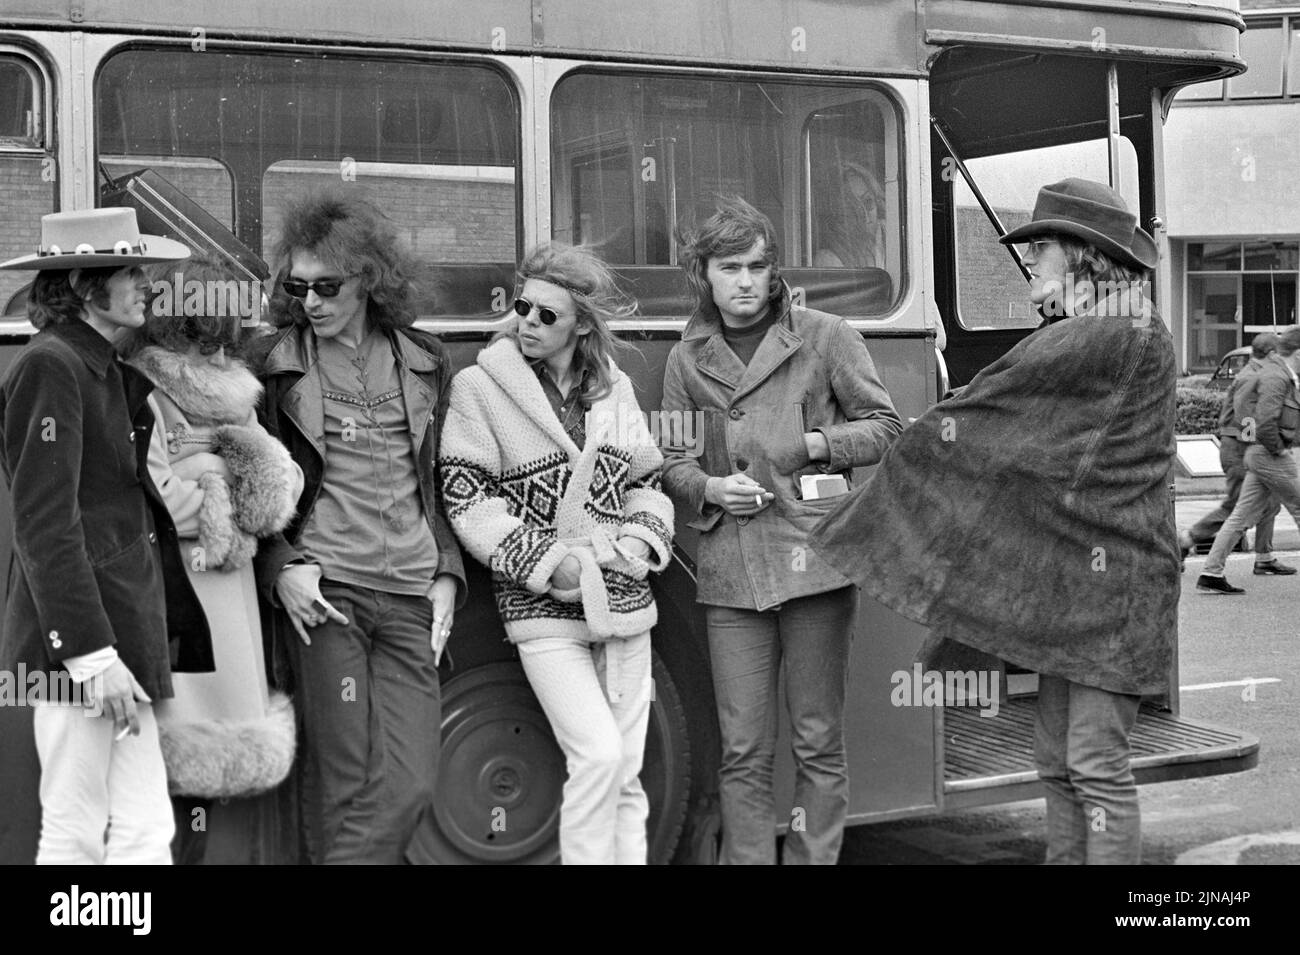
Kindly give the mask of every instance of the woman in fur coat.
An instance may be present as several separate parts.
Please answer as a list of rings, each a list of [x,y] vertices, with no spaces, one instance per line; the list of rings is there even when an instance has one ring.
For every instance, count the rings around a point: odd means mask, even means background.
[[[606,318],[623,313],[611,272],[587,249],[546,244],[530,253],[519,271],[524,286],[514,305],[515,322],[454,379],[440,447],[440,467],[449,519],[466,550],[493,570],[494,590],[504,626],[566,758],[568,773],[561,810],[560,847],[564,864],[645,864],[648,803],[639,779],[651,701],[651,632],[657,613],[646,575],[664,569],[671,557],[673,506],[660,490],[661,454],[651,439],[628,378],[610,357],[616,344]]]
[[[216,672],[176,676],[176,698],[158,706],[163,748],[172,794],[200,797],[246,796],[269,790],[285,778],[292,763],[294,744],[293,712],[286,698],[268,695],[259,612],[252,562],[258,538],[281,530],[292,517],[303,475],[282,445],[265,432],[255,415],[262,388],[243,362],[232,355],[242,331],[238,308],[205,310],[214,300],[206,292],[230,289],[233,276],[209,260],[197,256],[162,280],[181,285],[155,301],[145,324],[123,347],[129,363],[152,381],[156,389],[148,399],[157,421],[148,455],[149,472],[173,518],[186,571],[211,626]]]

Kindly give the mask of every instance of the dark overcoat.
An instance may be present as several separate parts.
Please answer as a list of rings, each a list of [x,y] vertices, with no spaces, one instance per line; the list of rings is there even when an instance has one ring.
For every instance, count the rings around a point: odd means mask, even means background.
[[[153,416],[146,402],[152,384],[118,359],[109,341],[82,321],[47,326],[15,359],[0,386],[0,459],[12,497],[14,540],[0,653],[0,669],[49,672],[63,668],[62,661],[112,646],[151,699],[171,697],[171,669],[212,670],[211,637],[204,614],[185,575],[172,521],[146,470]],[[174,655],[168,644],[169,630],[177,639]]]
[[[869,481],[840,503],[812,532],[811,546],[883,604],[932,629],[921,656],[932,661],[947,638],[1035,670],[1122,694],[1159,693],[1167,690],[1177,621],[1179,560],[1169,479],[1174,452],[1175,366],[1171,337],[1159,317],[1100,317],[1090,314],[1059,322],[1035,332],[975,377],[959,396],[933,406],[897,439]]]

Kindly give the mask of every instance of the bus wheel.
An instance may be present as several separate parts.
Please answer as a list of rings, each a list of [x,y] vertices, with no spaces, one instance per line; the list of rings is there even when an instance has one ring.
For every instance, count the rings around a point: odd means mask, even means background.
[[[442,753],[433,810],[423,822],[408,853],[409,861],[431,863],[547,864],[559,862],[558,828],[565,762],[520,664],[502,661],[480,666],[448,682],[443,688]],[[650,862],[667,862],[673,853],[685,819],[690,780],[690,764],[685,713],[671,677],[656,654],[653,661],[654,691],[641,779],[650,803],[648,838]]]
[[[691,754],[686,712],[672,677],[657,651],[652,660],[653,698],[642,770],[640,777],[650,803],[648,854],[650,864],[667,864],[673,857],[686,817],[691,786]]]

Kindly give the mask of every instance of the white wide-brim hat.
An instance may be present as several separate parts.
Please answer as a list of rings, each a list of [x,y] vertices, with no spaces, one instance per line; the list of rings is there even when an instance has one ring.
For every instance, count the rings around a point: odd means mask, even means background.
[[[0,264],[0,270],[32,270],[92,268],[149,264],[182,260],[190,257],[191,251],[185,244],[160,236],[140,234],[134,208],[103,208],[91,210],[46,214],[41,219],[41,241],[37,253],[16,258]]]

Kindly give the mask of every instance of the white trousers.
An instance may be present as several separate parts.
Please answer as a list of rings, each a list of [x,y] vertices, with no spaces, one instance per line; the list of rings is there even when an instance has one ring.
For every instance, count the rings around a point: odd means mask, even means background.
[[[116,741],[114,722],[105,716],[90,717],[82,706],[39,704],[33,712],[35,741],[41,765],[40,792],[42,823],[36,864],[172,864],[170,845],[175,828],[156,722],[151,704],[136,701],[141,734]]]
[[[648,802],[639,780],[647,730],[652,690],[650,633],[596,644],[574,638],[542,638],[517,645],[524,670],[566,758],[568,777],[564,786],[560,830],[562,864],[603,864],[642,865],[646,864]]]

